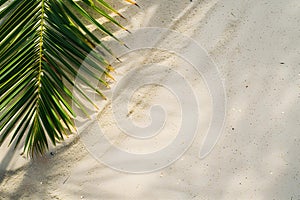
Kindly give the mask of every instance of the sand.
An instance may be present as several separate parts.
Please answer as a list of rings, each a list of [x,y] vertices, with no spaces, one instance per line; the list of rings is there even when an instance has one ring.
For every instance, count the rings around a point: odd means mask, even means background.
[[[120,21],[133,32],[131,36],[112,27],[118,37],[129,43],[132,51],[122,55],[118,55],[124,50],[106,37],[106,41],[123,62],[113,62],[116,69],[112,74],[117,82],[112,82],[110,90],[103,90],[107,96],[116,99],[117,104],[131,98],[128,107],[120,107],[116,113],[128,111],[128,116],[121,116],[127,125],[132,120],[134,125],[144,127],[162,116],[166,119],[156,135],[145,139],[137,138],[133,139],[117,126],[111,101],[96,100],[100,108],[99,112],[93,114],[95,122],[90,124],[78,123],[82,139],[72,137],[64,143],[50,150],[45,158],[31,161],[20,155],[19,150],[14,152],[4,145],[0,148],[0,199],[147,199],[275,199],[300,199],[300,159],[299,155],[300,145],[300,14],[300,3],[296,0],[254,0],[250,1],[218,0],[195,0],[191,2],[187,0],[147,0],[138,2],[141,8],[111,2],[128,19]],[[178,99],[179,93],[174,95],[170,89],[151,84],[138,88],[130,97],[128,88],[133,90],[134,86],[148,82],[145,73],[154,74],[148,80],[161,81],[163,85],[179,74],[183,79],[171,84],[181,91],[189,91],[181,88],[185,80],[193,91],[198,104],[195,108],[198,126],[192,141],[189,137],[185,144],[175,146],[176,157],[170,155],[170,160],[177,158],[175,162],[160,160],[156,163],[146,161],[126,160],[127,157],[100,157],[97,152],[111,152],[111,147],[98,148],[95,144],[104,140],[99,140],[97,127],[101,127],[106,139],[115,146],[132,154],[142,153],[146,155],[162,149],[174,142],[181,127],[182,113],[181,108],[186,104],[192,105],[193,101],[183,103]],[[194,55],[190,43],[185,46],[180,43],[185,37],[202,47],[204,51],[197,51],[200,63],[206,62],[212,68],[202,68],[200,75],[187,56],[183,58],[175,51]],[[207,135],[211,129],[220,129],[223,113],[225,121],[221,134],[209,154],[200,160],[199,154]],[[144,38],[137,34],[146,27],[168,28],[183,36],[179,37],[171,31],[167,34],[151,35]],[[154,112],[151,120],[150,110],[152,105],[160,105],[166,113]],[[215,95],[222,93],[218,80],[222,82],[226,98],[213,99]],[[135,49],[134,46],[148,46],[154,39],[159,41],[150,49]],[[210,123],[214,117],[220,118],[216,125]],[[181,156],[177,155],[187,146],[187,151]],[[222,101],[226,107],[226,112],[222,113]],[[210,74],[218,77],[212,82]],[[220,90],[214,94],[213,86]],[[136,43],[130,41],[135,35]],[[188,127],[193,127],[192,118]],[[214,102],[219,102],[218,106],[214,107]],[[138,71],[142,67],[147,70]],[[187,96],[191,93],[181,93]]]

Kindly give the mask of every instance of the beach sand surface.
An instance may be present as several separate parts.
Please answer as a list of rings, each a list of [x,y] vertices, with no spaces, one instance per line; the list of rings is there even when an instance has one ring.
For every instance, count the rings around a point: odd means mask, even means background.
[[[293,200],[300,199],[300,31],[300,0],[255,0],[249,1],[215,0],[139,0],[140,8],[124,3],[111,2],[128,20],[120,19],[123,25],[130,30],[137,30],[147,27],[168,28],[192,39],[204,49],[219,71],[218,75],[223,82],[226,94],[226,120],[221,135],[212,151],[203,159],[199,159],[199,152],[207,132],[210,128],[210,120],[216,113],[212,108],[212,98],[204,77],[200,76],[189,62],[168,50],[156,49],[142,49],[133,51],[121,56],[122,63],[115,62],[116,71],[111,73],[117,81],[112,83],[112,88],[117,87],[118,82],[132,70],[141,66],[152,66],[153,74],[159,72],[156,64],[166,66],[182,75],[196,93],[198,99],[199,123],[196,135],[193,142],[186,152],[176,161],[165,167],[149,173],[134,174],[115,170],[99,162],[89,152],[85,142],[73,136],[57,147],[52,147],[45,157],[30,161],[20,154],[20,150],[13,151],[5,144],[0,149],[0,199],[58,199],[67,200],[86,199],[90,200],[103,199],[166,199],[257,200]],[[117,127],[109,101],[100,100],[102,110],[97,116],[98,123],[107,139],[114,145],[129,152],[146,154],[161,149],[172,142],[180,128],[181,120],[180,103],[169,90],[159,85],[145,85],[134,93],[128,106],[130,113],[129,119],[138,125],[145,126],[151,122],[149,111],[152,105],[160,105],[165,109],[166,121],[160,133],[147,140],[132,139]],[[117,36],[126,41],[126,33],[112,26]],[[144,76],[135,76],[136,84],[143,83]],[[81,134],[98,133],[86,127]],[[111,39],[105,38],[106,42],[113,45]],[[177,43],[176,39],[168,41]],[[108,95],[111,91],[105,90]]]

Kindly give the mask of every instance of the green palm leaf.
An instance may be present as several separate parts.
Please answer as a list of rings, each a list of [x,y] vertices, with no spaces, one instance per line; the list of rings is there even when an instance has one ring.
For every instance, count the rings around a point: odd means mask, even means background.
[[[89,31],[77,16],[80,15],[93,24],[105,34],[118,40],[106,27],[96,21],[86,10],[73,0],[15,0],[11,1],[5,0],[0,0],[0,6],[7,5],[0,12],[0,124],[0,146],[8,138],[10,138],[10,145],[14,140],[18,146],[24,140],[24,150],[31,156],[45,153],[49,146],[49,141],[55,144],[63,139],[74,127],[73,121],[74,112],[66,99],[73,99],[76,104],[84,110],[84,105],[74,98],[71,91],[62,80],[74,86],[73,80],[80,65],[86,74],[97,79],[107,86],[107,82],[98,78],[101,73],[107,73],[106,68],[110,64],[99,54],[93,54],[93,59],[88,60],[82,67],[83,61],[96,45],[101,45],[103,51],[111,53],[109,49],[103,45],[99,39]],[[126,30],[113,18],[108,15],[105,9],[120,14],[104,1],[99,0],[97,5],[91,0],[82,0],[85,4],[119,27]],[[98,89],[92,86],[85,76],[77,75],[81,80],[99,94],[102,95]],[[75,87],[81,95],[87,98],[81,90]]]

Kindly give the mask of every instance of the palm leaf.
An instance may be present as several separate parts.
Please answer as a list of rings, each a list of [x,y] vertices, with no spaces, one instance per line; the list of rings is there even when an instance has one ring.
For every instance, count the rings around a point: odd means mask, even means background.
[[[49,142],[55,145],[65,137],[74,127],[73,119],[75,115],[67,99],[72,99],[84,111],[85,107],[79,100],[75,99],[71,91],[62,80],[75,87],[83,97],[88,98],[81,89],[75,86],[73,81],[80,66],[89,77],[99,80],[106,86],[106,81],[99,79],[101,73],[107,73],[105,68],[111,65],[100,55],[101,50],[113,54],[94,34],[89,31],[78,17],[79,14],[86,20],[93,24],[105,34],[119,41],[108,29],[94,18],[79,4],[73,0],[15,0],[11,1],[5,0],[0,0],[0,6],[7,6],[0,11],[0,120],[0,146],[6,139],[10,138],[10,144],[16,140],[15,148],[24,140],[24,151],[31,156],[45,153],[49,146]],[[105,10],[111,11],[122,16],[103,0],[97,0],[97,5],[91,0],[82,0],[86,5],[122,29],[127,30],[108,14]],[[78,74],[78,78],[101,96],[101,91],[91,85],[89,80],[82,75]],[[83,60],[99,44],[102,48],[98,54],[92,54],[92,58],[83,64]]]

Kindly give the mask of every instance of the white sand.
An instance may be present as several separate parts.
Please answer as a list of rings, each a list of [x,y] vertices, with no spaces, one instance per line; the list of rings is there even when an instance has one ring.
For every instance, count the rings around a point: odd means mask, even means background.
[[[206,49],[210,56],[218,65],[220,78],[224,80],[227,99],[227,110],[225,126],[221,136],[212,152],[201,161],[198,157],[200,148],[207,132],[212,114],[212,101],[203,80],[186,61],[168,52],[161,52],[156,49],[135,51],[122,57],[123,63],[116,65],[115,79],[120,80],[134,67],[155,63],[170,67],[185,76],[197,93],[199,100],[199,128],[195,140],[187,152],[174,163],[167,167],[152,173],[133,174],[116,171],[96,161],[88,152],[81,141],[76,140],[64,146],[53,149],[54,155],[48,155],[43,159],[31,162],[20,156],[18,150],[13,157],[11,151],[4,146],[0,147],[0,170],[2,175],[0,179],[0,199],[139,199],[263,199],[300,199],[300,145],[300,4],[298,0],[264,0],[242,1],[227,0],[223,1],[213,0],[204,1],[193,0],[192,4],[189,0],[146,0],[139,2],[141,9],[123,4],[112,3],[129,19],[122,23],[131,30],[147,27],[159,27],[172,29],[192,38]],[[130,152],[145,153],[155,151],[167,145],[176,137],[180,124],[180,107],[170,92],[162,87],[145,86],[135,93],[129,106],[133,111],[130,117],[136,124],[145,125],[150,123],[149,109],[152,104],[161,104],[166,110],[167,120],[160,134],[148,140],[138,141],[125,136],[115,125],[108,102],[98,118],[105,135],[117,146]],[[123,33],[119,31],[116,34],[122,37]],[[84,133],[88,134],[90,129],[86,129]],[[139,82],[144,82],[142,76]]]

